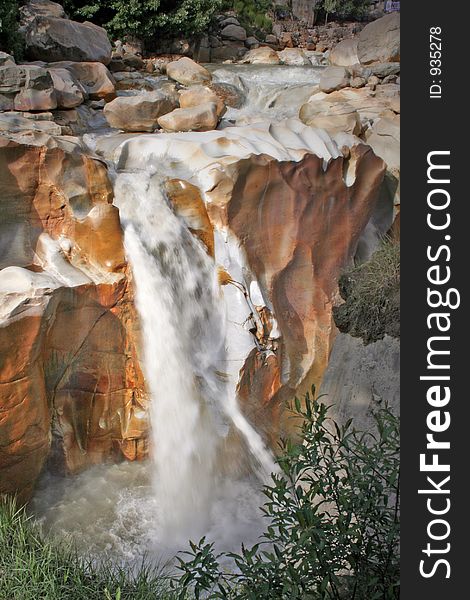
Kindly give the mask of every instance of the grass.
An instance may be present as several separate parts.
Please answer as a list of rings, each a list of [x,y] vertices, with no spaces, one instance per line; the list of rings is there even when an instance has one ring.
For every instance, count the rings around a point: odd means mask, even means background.
[[[13,500],[7,499],[0,502],[0,600],[171,600],[176,597],[170,592],[168,580],[157,570],[144,564],[135,574],[126,569],[107,562],[97,565],[80,558],[71,545],[47,539],[36,522],[28,516],[24,508],[17,509]]]
[[[386,237],[380,247],[373,255],[370,260],[343,273],[339,282],[340,293],[345,302],[341,305],[334,308],[333,314],[337,326],[340,331],[363,339],[366,344],[382,339],[387,334],[393,337],[400,337],[400,247],[398,243]]]

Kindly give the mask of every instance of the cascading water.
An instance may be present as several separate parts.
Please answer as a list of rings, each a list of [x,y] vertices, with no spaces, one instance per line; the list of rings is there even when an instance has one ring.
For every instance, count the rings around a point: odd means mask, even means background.
[[[140,173],[119,175],[115,184],[116,202],[120,209],[125,232],[125,247],[132,269],[136,291],[136,306],[141,318],[144,347],[144,367],[151,398],[151,416],[155,471],[154,484],[165,537],[185,541],[190,537],[201,535],[207,530],[208,507],[213,496],[214,482],[217,477],[217,459],[232,424],[241,432],[265,476],[275,470],[273,462],[261,439],[239,411],[235,397],[229,393],[222,368],[225,360],[225,317],[215,265],[201,244],[174,213],[163,193],[160,179]]]

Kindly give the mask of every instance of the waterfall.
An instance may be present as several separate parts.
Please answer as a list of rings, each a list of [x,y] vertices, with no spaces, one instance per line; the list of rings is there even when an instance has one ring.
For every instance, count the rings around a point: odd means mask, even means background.
[[[220,369],[225,357],[226,322],[215,262],[172,209],[162,189],[162,179],[140,172],[119,174],[115,184],[116,203],[120,209],[125,235],[125,248],[132,271],[135,288],[135,299],[142,326],[144,372],[151,398],[150,407],[154,463],[153,483],[165,537],[183,541],[205,533],[211,500],[218,475],[217,464],[223,441],[233,424],[240,432],[266,477],[276,468],[260,437],[242,415],[234,395],[229,392],[224,374]]]

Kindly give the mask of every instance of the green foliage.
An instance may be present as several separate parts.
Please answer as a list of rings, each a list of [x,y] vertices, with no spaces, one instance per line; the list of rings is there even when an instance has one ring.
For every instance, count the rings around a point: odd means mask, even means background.
[[[71,546],[47,541],[44,537],[39,526],[28,517],[24,509],[17,509],[13,500],[0,499],[0,599],[12,600],[168,600],[173,597],[167,589],[167,580],[152,568],[142,565],[135,575],[119,567],[109,563],[98,565],[81,560]]]
[[[400,314],[400,248],[399,244],[389,239],[385,239],[378,250],[374,253],[370,260],[345,272],[341,277],[339,282],[340,292],[346,303],[334,308],[333,314],[336,324],[341,331],[363,339],[366,344],[383,338],[387,334],[399,338]]]
[[[66,0],[64,5],[68,13],[75,18],[90,19],[97,24],[104,26],[112,37],[117,38],[132,34],[149,42],[159,36],[184,35],[196,34],[206,30],[214,14],[221,7],[221,0],[76,0]]]
[[[318,0],[316,4],[316,9],[323,12],[327,18],[330,14],[343,19],[361,19],[366,15],[370,8],[370,0]]]
[[[272,0],[230,0],[225,3],[224,7],[235,11],[242,25],[247,29],[249,33],[272,31],[272,22],[268,15],[269,10],[274,6]]]
[[[273,476],[273,483],[265,488],[266,501],[264,509],[268,525],[260,543],[251,548],[242,547],[241,554],[229,554],[238,569],[238,573],[225,573],[220,566],[221,555],[215,555],[213,545],[202,539],[197,545],[193,543],[187,559],[180,558],[181,579],[175,584],[183,599],[190,589],[197,598],[229,600],[396,600],[399,593],[399,421],[387,408],[376,414],[377,431],[369,433],[360,433],[351,428],[351,421],[341,427],[327,417],[327,406],[314,402],[307,396],[304,406],[296,399],[294,417],[303,419],[300,442],[285,441],[279,463],[283,474]]]
[[[22,2],[19,0],[2,0],[0,3],[0,50],[14,55],[16,58],[21,59],[24,51],[24,47],[22,39],[18,33],[18,18],[19,14],[18,9]]]

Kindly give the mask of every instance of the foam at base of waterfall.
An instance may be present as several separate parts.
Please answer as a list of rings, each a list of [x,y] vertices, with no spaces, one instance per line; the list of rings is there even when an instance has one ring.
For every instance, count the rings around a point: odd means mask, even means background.
[[[152,480],[152,466],[150,462],[132,463],[125,462],[115,465],[102,465],[94,467],[74,477],[61,477],[44,474],[30,509],[42,522],[46,531],[60,538],[72,537],[80,554],[99,561],[109,555],[115,562],[131,566],[139,566],[144,556],[153,564],[163,564],[181,550],[188,550],[188,542],[168,538],[162,523],[164,516],[155,496]],[[213,497],[207,517],[206,538],[215,543],[218,551],[239,551],[242,543],[249,545],[257,543],[265,525],[260,509],[264,499],[257,481],[248,479],[238,480],[220,479],[210,491]]]
[[[161,177],[134,173],[125,173],[118,176],[115,182],[116,203],[120,209],[123,226],[126,252],[133,273],[136,307],[142,322],[143,360],[144,372],[150,396],[150,413],[156,502],[161,513],[161,523],[167,538],[184,543],[189,537],[196,538],[206,534],[215,481],[218,476],[217,468],[230,429],[234,427],[241,433],[255,461],[254,468],[265,481],[276,468],[273,459],[260,437],[239,410],[234,388],[229,390],[226,377],[220,367],[226,362],[226,315],[215,262],[172,210],[164,193]],[[241,456],[240,461],[247,461],[248,456]]]

